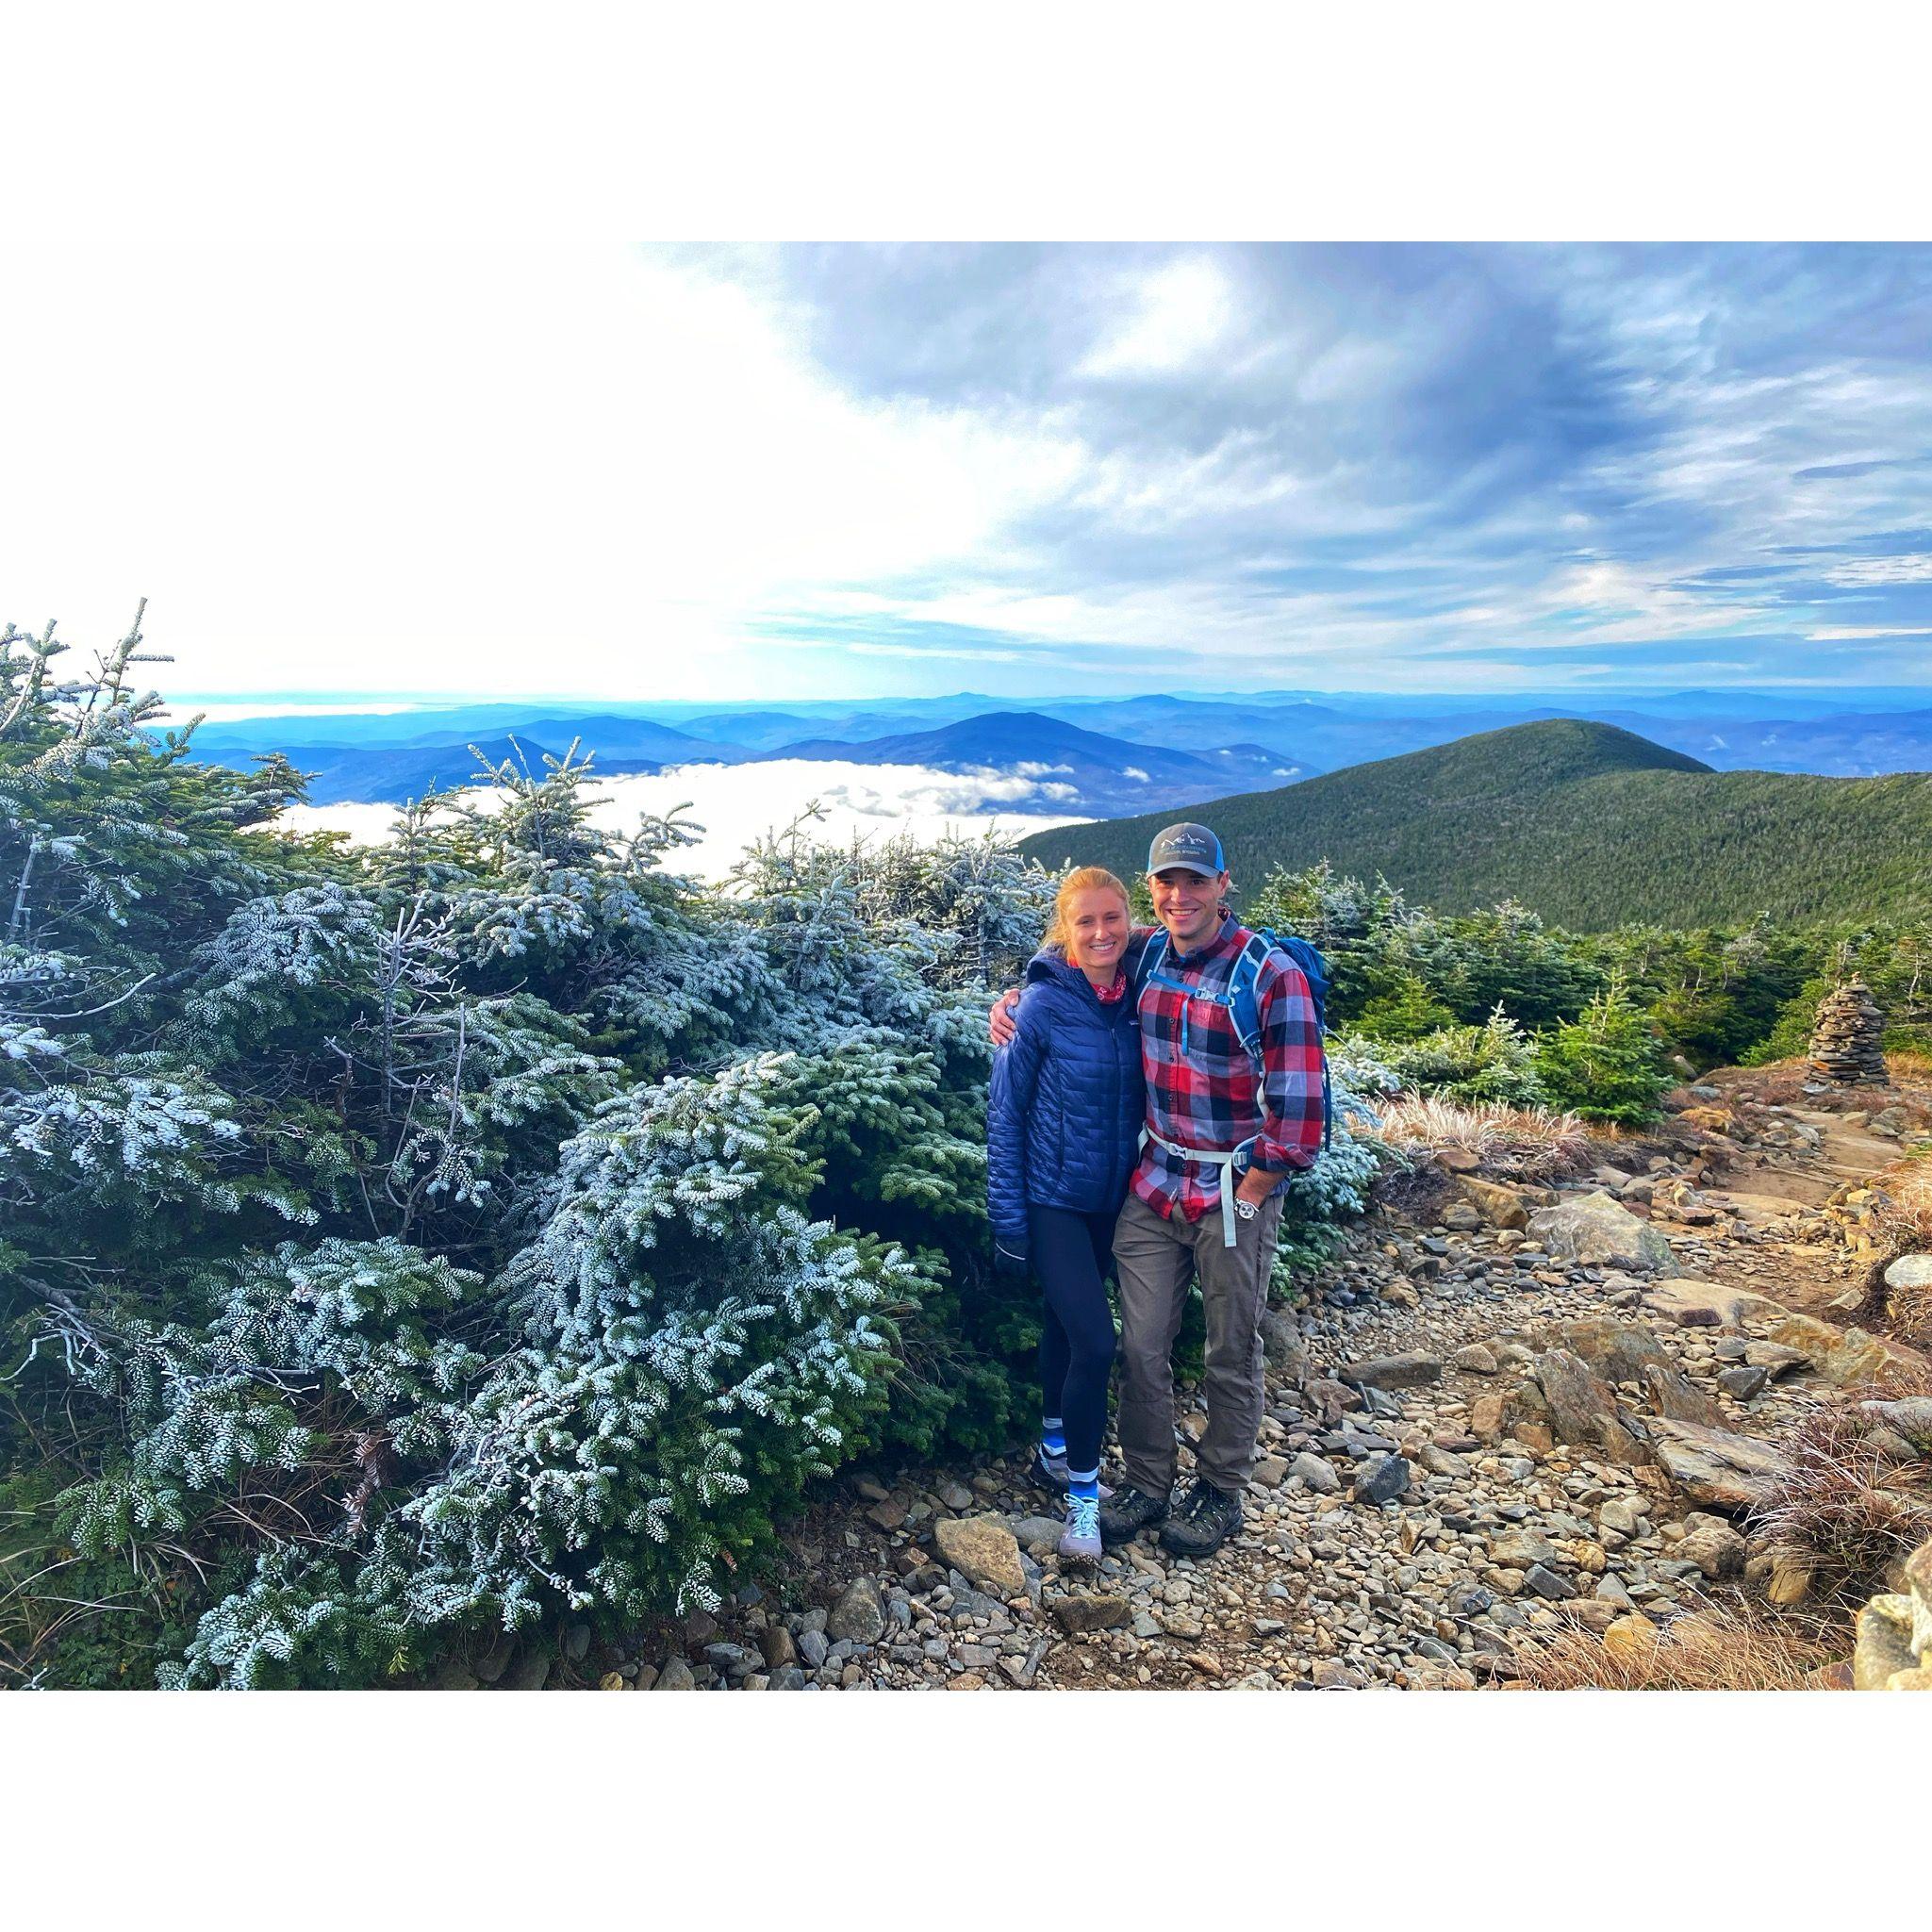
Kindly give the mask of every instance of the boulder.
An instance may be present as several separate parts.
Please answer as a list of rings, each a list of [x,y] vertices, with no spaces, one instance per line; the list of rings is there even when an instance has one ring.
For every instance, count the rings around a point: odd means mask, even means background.
[[[1019,1519],[1011,1526],[1017,1544],[1035,1555],[1055,1549],[1065,1525],[1061,1519],[1033,1514]]]
[[[1741,1327],[1747,1317],[1783,1313],[1777,1304],[1753,1292],[1694,1278],[1670,1276],[1654,1282],[1643,1294],[1644,1307],[1683,1326]]]
[[[1482,1441],[1494,1441],[1503,1433],[1509,1399],[1501,1391],[1489,1391],[1476,1396],[1470,1407],[1469,1425],[1471,1432]]]
[[[1659,1417],[1650,1424],[1651,1445],[1656,1459],[1676,1485],[1692,1500],[1734,1514],[1759,1506],[1771,1483],[1783,1473],[1784,1464],[1776,1450],[1767,1444],[1726,1430]]]
[[[1675,1365],[1650,1328],[1603,1315],[1593,1315],[1558,1323],[1549,1332],[1555,1346],[1571,1350],[1610,1382],[1641,1382],[1644,1368],[1654,1365],[1670,1371]]]
[[[1932,1254],[1916,1253],[1900,1256],[1885,1268],[1883,1279],[1887,1287],[1895,1290],[1932,1290]]]
[[[996,1518],[984,1517],[940,1519],[933,1526],[935,1544],[945,1560],[962,1572],[975,1586],[1005,1600],[1025,1594],[1026,1581],[1016,1537],[1003,1522]]]
[[[1541,1563],[1531,1566],[1525,1574],[1525,1585],[1528,1590],[1549,1601],[1560,1601],[1574,1598],[1577,1593],[1576,1585]]]
[[[1380,1505],[1395,1500],[1408,1491],[1412,1478],[1411,1464],[1401,1455],[1384,1454],[1371,1458],[1358,1467],[1352,1494],[1356,1501]]]
[[[1775,1380],[1787,1374],[1808,1367],[1810,1360],[1803,1351],[1791,1348],[1781,1344],[1760,1340],[1754,1340],[1746,1345],[1743,1360],[1748,1366],[1765,1368],[1772,1379]]]
[[[1527,1232],[1555,1258],[1586,1265],[1612,1266],[1643,1272],[1669,1271],[1673,1264],[1672,1251],[1667,1238],[1608,1194],[1600,1190],[1538,1211],[1527,1218]]]
[[[1899,1675],[1917,1672],[1919,1660],[1912,1646],[1912,1600],[1905,1595],[1880,1595],[1870,1600],[1858,1615],[1853,1663],[1853,1683],[1856,1690],[1888,1689]]]
[[[1342,1486],[1340,1478],[1330,1461],[1309,1451],[1303,1451],[1296,1454],[1290,1465],[1290,1475],[1300,1478],[1310,1491],[1322,1494],[1339,1494]]]
[[[1113,1594],[1082,1593],[1055,1596],[1048,1599],[1047,1608],[1064,1632],[1073,1635],[1124,1627],[1131,1621],[1132,1606],[1127,1597]]]
[[[1343,1413],[1363,1409],[1363,1397],[1358,1390],[1341,1381],[1327,1378],[1318,1378],[1306,1381],[1303,1395],[1327,1426],[1331,1426]]]
[[[1482,1223],[1492,1228],[1519,1230],[1527,1228],[1529,1216],[1529,1207],[1516,1191],[1507,1186],[1465,1175],[1459,1178],[1459,1186],[1467,1203],[1474,1208]]]
[[[850,1584],[827,1615],[824,1633],[834,1642],[849,1641],[857,1645],[869,1645],[879,1642],[884,1631],[884,1619],[876,1584],[868,1577],[858,1577]]]
[[[1621,1663],[1640,1667],[1650,1660],[1659,1646],[1661,1635],[1659,1627],[1639,1610],[1617,1617],[1605,1630],[1602,1639],[1605,1650]]]
[[[1424,1386],[1440,1380],[1444,1364],[1440,1356],[1420,1350],[1352,1363],[1340,1371],[1342,1379],[1352,1385],[1383,1389],[1397,1389]]]
[[[1554,1564],[1558,1560],[1556,1548],[1548,1539],[1531,1529],[1519,1528],[1504,1533],[1489,1544],[1491,1561],[1501,1567],[1527,1570],[1537,1564]]]
[[[1695,1563],[1706,1577],[1715,1580],[1742,1574],[1748,1551],[1744,1539],[1726,1524],[1709,1523],[1692,1529],[1669,1551],[1673,1560]]]
[[[1263,1314],[1261,1326],[1264,1359],[1267,1364],[1298,1382],[1306,1373],[1306,1351],[1299,1328],[1293,1316],[1281,1310],[1270,1309]]]
[[[1450,1359],[1454,1366],[1466,1372],[1486,1376],[1497,1374],[1499,1365],[1493,1351],[1483,1343],[1472,1343],[1457,1348]]]
[[[1884,1344],[1856,1326],[1841,1330],[1817,1317],[1802,1314],[1789,1314],[1772,1329],[1770,1339],[1807,1355],[1817,1371],[1834,1386],[1846,1387],[1874,1379],[1896,1357]]]
[[[1612,1461],[1627,1465],[1649,1461],[1649,1452],[1632,1422],[1619,1411],[1610,1387],[1574,1351],[1558,1347],[1537,1357],[1529,1372],[1555,1439],[1570,1445],[1593,1449]]]
[[[1862,1402],[1858,1412],[1875,1427],[1885,1428],[1909,1445],[1920,1456],[1932,1458],[1932,1395]]]
[[[1656,1412],[1674,1421],[1689,1422],[1714,1428],[1724,1425],[1724,1412],[1714,1399],[1697,1388],[1674,1367],[1646,1363],[1640,1378]]]

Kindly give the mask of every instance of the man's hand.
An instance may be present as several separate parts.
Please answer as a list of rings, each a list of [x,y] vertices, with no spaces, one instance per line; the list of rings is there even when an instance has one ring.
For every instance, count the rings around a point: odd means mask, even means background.
[[[1001,995],[990,1011],[988,1024],[989,1036],[996,1047],[1003,1047],[1011,1041],[1016,1029],[1014,1014],[1020,999],[1019,988],[1011,988]]]
[[[1236,1189],[1236,1198],[1260,1208],[1268,1199],[1277,1184],[1284,1178],[1286,1170],[1269,1170],[1251,1166],[1244,1173]]]

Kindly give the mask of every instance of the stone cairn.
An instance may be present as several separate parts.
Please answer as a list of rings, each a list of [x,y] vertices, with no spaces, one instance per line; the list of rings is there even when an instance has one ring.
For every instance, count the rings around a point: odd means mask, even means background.
[[[1888,1077],[1881,1049],[1884,1016],[1864,982],[1856,977],[1830,993],[1821,1004],[1808,1056],[1812,1069],[1829,1081],[1848,1084],[1886,1084]]]

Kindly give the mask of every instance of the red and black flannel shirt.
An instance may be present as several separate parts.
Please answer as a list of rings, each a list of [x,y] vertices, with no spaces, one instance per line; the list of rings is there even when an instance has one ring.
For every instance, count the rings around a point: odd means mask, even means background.
[[[1258,1097],[1253,1064],[1236,1036],[1227,1006],[1150,982],[1142,992],[1138,1007],[1148,1127],[1175,1145],[1225,1153],[1252,1139],[1251,1163],[1265,1169],[1306,1169],[1320,1152],[1324,1123],[1323,1049],[1306,977],[1278,951],[1263,963],[1256,989],[1263,1064],[1263,1094]],[[1178,1158],[1149,1139],[1131,1181],[1132,1193],[1169,1219],[1177,1205],[1190,1223],[1220,1208],[1221,1167]],[[1183,984],[1225,994],[1236,958],[1251,934],[1225,911],[1217,936],[1191,954],[1179,954],[1169,941],[1160,970]],[[1181,1053],[1182,1010],[1188,1006],[1188,1056]]]

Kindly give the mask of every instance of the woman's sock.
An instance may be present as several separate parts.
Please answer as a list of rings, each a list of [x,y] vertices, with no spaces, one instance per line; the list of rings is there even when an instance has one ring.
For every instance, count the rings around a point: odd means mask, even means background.
[[[1069,1498],[1084,1498],[1098,1501],[1099,1487],[1099,1471],[1098,1467],[1084,1474],[1069,1472]]]
[[[1048,1417],[1043,1419],[1041,1441],[1042,1454],[1049,1463],[1064,1462],[1066,1451],[1063,1418]]]

